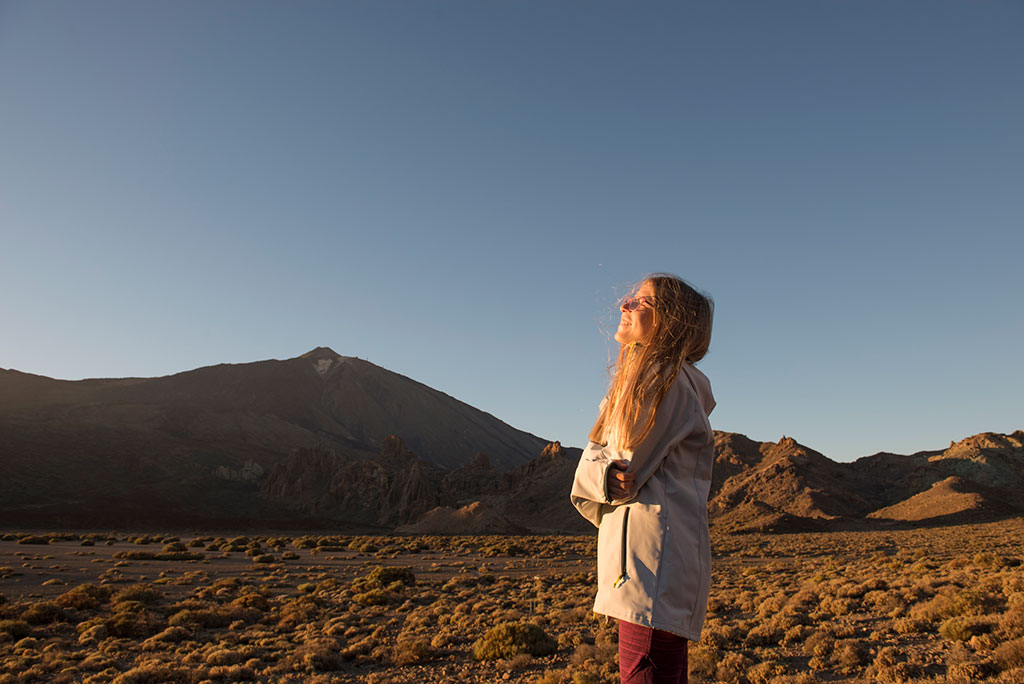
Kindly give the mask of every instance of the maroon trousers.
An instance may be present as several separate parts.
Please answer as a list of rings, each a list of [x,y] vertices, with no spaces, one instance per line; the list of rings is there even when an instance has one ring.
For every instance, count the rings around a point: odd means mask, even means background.
[[[634,624],[622,620],[618,622],[619,633],[619,653],[620,675],[622,684],[687,684],[688,679],[687,664],[687,640],[683,637],[668,632]]]

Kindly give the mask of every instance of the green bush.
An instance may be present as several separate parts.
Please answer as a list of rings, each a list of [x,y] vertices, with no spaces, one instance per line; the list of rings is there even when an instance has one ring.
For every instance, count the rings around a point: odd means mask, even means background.
[[[473,645],[473,657],[477,660],[490,660],[502,658],[508,658],[524,653],[535,656],[549,655],[557,650],[557,643],[538,626],[532,623],[514,622],[505,622],[491,629]]]
[[[974,636],[990,632],[992,628],[991,622],[983,618],[958,617],[954,617],[943,622],[939,629],[939,634],[946,639],[956,641],[966,641]]]

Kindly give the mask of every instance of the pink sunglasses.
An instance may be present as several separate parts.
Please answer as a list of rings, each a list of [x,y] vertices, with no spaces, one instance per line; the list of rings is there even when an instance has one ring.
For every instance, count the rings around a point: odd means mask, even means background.
[[[620,303],[620,310],[627,311],[635,311],[645,304],[653,309],[653,306],[651,298],[644,296],[626,296]]]

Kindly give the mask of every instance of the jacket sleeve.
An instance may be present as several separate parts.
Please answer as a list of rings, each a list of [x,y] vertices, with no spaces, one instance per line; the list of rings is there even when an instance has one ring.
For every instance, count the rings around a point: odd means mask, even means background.
[[[602,517],[611,502],[607,494],[607,472],[613,459],[606,455],[605,448],[590,441],[582,454],[578,463],[570,496],[571,501],[580,513],[595,526],[599,526]]]
[[[681,383],[676,381],[668,391],[657,411],[653,428],[645,439],[633,452],[627,472],[634,473],[634,483],[628,498],[612,500],[607,495],[607,474],[613,460],[623,457],[617,451],[591,442],[581,455],[575,474],[571,495],[572,503],[582,515],[596,526],[600,525],[601,517],[613,507],[633,502],[644,485],[657,470],[673,445],[681,441],[703,425],[703,411],[695,394]]]
[[[640,445],[633,451],[627,471],[634,474],[634,483],[628,498],[610,502],[614,505],[626,504],[636,500],[638,493],[649,479],[658,469],[673,446],[686,438],[698,429],[703,429],[704,417],[702,408],[695,394],[688,385],[677,381],[669,389],[657,410],[652,430]]]

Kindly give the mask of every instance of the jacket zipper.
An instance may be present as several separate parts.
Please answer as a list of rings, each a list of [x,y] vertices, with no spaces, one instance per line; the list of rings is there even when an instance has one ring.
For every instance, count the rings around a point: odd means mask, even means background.
[[[621,544],[620,563],[620,574],[613,584],[613,588],[620,588],[629,578],[626,569],[627,539],[628,519],[630,511],[630,507],[625,507],[623,517],[623,527]]]

